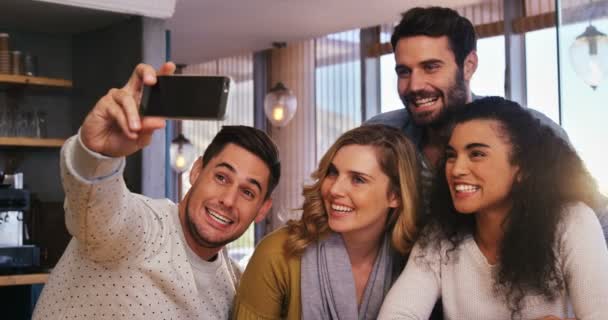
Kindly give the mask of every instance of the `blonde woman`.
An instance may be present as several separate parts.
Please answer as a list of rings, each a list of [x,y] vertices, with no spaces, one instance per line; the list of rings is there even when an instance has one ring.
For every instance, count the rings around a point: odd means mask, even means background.
[[[419,193],[418,163],[414,145],[396,129],[381,125],[367,125],[345,132],[326,152],[312,176],[315,182],[304,188],[303,214],[301,220],[288,222],[287,226],[268,235],[258,246],[244,273],[237,291],[233,313],[233,319],[376,319],[384,297],[403,267],[404,257],[411,249],[417,233],[417,215],[421,204]]]

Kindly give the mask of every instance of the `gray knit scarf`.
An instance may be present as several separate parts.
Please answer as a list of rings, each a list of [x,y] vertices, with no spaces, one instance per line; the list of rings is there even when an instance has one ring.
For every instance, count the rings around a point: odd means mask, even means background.
[[[385,235],[384,239],[365,288],[361,306],[357,306],[356,291],[350,261],[341,236],[333,232],[328,238],[307,247],[301,259],[301,290],[302,320],[317,320],[321,319],[328,320],[367,320],[376,319],[383,300],[393,281],[393,261],[388,236]]]

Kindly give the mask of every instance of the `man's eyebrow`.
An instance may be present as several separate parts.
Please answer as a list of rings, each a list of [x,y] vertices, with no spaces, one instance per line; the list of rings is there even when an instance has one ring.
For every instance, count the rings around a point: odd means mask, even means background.
[[[225,162],[220,162],[222,163],[218,163],[215,167],[217,168],[219,167],[223,167],[234,173],[236,173],[236,169],[231,165],[230,164]],[[262,191],[262,187],[260,182],[253,178],[247,178],[247,181],[252,184],[256,186],[259,190],[261,193]]]
[[[217,168],[220,167],[224,167],[230,171],[234,173],[236,173],[236,171],[233,166],[225,162],[220,162],[222,163],[218,163],[215,167]]]
[[[256,186],[259,190],[259,192],[263,192],[262,191],[261,183],[256,180],[257,179],[251,178],[246,179],[252,184]]]
[[[443,60],[432,58],[434,59],[430,59],[422,61],[419,63],[420,65],[435,64],[444,64],[444,62]]]

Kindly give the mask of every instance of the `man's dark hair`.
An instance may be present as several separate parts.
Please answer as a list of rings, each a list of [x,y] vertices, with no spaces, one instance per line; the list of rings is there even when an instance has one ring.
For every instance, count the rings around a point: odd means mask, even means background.
[[[243,148],[252,153],[262,160],[268,166],[270,173],[268,187],[265,197],[267,199],[279,182],[281,170],[277,146],[266,133],[258,129],[252,127],[239,125],[237,126],[223,126],[206,149],[202,157],[203,163],[203,167],[209,163],[213,158],[223,151],[226,146],[231,143]]]
[[[402,15],[402,19],[395,28],[391,38],[392,49],[395,51],[397,43],[401,38],[419,36],[439,37],[443,36],[447,36],[451,50],[454,53],[456,62],[459,67],[463,66],[465,58],[476,48],[476,41],[477,39],[474,27],[470,21],[464,17],[460,16],[456,11],[448,8],[438,7],[431,7],[425,8],[417,7],[409,10]]]

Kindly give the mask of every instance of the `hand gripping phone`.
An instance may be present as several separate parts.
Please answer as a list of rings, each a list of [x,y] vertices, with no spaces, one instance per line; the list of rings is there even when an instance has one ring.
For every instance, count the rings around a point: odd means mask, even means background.
[[[167,76],[157,76],[157,83],[153,86],[145,86],[143,91],[140,109],[141,114],[145,116],[157,116],[174,119],[192,119],[221,120],[225,117],[226,108],[230,90],[231,78],[224,76],[176,75],[169,75]]]

